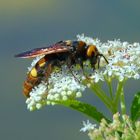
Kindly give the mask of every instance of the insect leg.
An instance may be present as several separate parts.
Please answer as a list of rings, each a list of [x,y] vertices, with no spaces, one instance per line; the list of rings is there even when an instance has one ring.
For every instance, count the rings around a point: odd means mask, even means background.
[[[83,75],[87,78],[87,74],[86,76],[84,69],[83,61],[79,60],[79,62],[78,62],[82,70]]]
[[[83,61],[85,61],[79,58],[77,61],[77,62],[80,66],[82,70],[83,75],[87,78],[85,79],[89,79],[89,78],[86,74],[84,68]]]
[[[61,70],[62,69],[61,66],[60,62],[58,61],[60,60],[53,60],[51,61],[52,60],[48,61],[48,64],[46,65],[45,74],[44,73],[45,77],[45,80],[47,84],[47,88],[49,84],[48,80],[49,78],[49,77],[53,71],[54,67],[54,66],[58,66]]]
[[[47,88],[48,88],[49,82],[48,81],[49,77],[53,70],[53,61],[52,61],[48,62],[48,63],[45,70],[45,80],[47,84]]]
[[[98,63],[98,70],[100,66],[100,57],[98,55],[97,59]]]
[[[75,79],[77,81],[80,83],[80,82],[75,75],[74,76],[72,69],[71,71],[71,67],[67,62],[67,66],[70,71],[72,75]]]

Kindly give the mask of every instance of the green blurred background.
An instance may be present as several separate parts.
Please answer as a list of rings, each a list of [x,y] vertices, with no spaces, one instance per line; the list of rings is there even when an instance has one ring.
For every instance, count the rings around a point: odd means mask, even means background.
[[[0,140],[42,140],[46,139],[59,140],[88,140],[87,135],[79,132],[79,130],[82,126],[82,121],[87,119],[86,117],[76,112],[60,106],[49,106],[34,112],[29,112],[26,108],[25,99],[22,93],[22,84],[26,75],[27,67],[30,66],[31,60],[21,59],[14,58],[14,54],[41,46],[48,45],[60,40],[71,39],[75,39],[77,34],[83,33],[88,36],[97,37],[103,41],[111,40],[117,38],[119,38],[124,41],[135,42],[140,42],[140,0],[72,0],[0,0],[0,49],[1,47],[0,56],[0,108]],[[139,81],[130,81],[126,84],[127,102],[128,107],[135,91],[139,90]],[[93,95],[89,92],[83,95],[83,100],[94,104],[107,115],[109,115],[102,103]],[[105,90],[106,86],[104,86]]]

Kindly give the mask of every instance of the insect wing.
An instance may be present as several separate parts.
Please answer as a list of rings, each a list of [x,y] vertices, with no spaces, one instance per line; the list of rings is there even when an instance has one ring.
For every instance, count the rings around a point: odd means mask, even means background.
[[[68,52],[69,50],[69,48],[64,45],[60,44],[55,44],[47,47],[39,48],[38,48],[28,51],[15,55],[15,57],[26,58],[31,58],[36,57],[42,55],[52,54],[55,53]]]

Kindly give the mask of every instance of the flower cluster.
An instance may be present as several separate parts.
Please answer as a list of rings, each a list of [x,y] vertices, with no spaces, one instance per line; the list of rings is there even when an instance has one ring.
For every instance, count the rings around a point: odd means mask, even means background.
[[[87,122],[83,122],[84,127],[80,129],[82,130],[79,131],[86,132],[87,130],[89,138],[92,140],[105,140],[103,139],[112,140],[139,140],[140,138],[140,132],[139,134],[140,128],[140,121],[138,121],[133,125],[128,115],[123,115],[121,119],[119,113],[117,113],[113,115],[113,119],[112,123],[107,123],[105,119],[102,119],[100,123],[98,128],[97,129],[96,125],[92,124],[88,121]]]
[[[105,66],[105,69],[100,69],[100,72],[98,72],[98,77],[111,78],[116,78],[120,81],[124,80],[129,78],[140,79],[140,45],[139,43],[135,43],[131,44],[127,42],[121,42],[120,40],[108,41],[104,43],[101,43],[100,40],[96,39],[93,39],[89,37],[85,37],[84,35],[78,35],[78,40],[80,40],[84,41],[88,44],[92,44],[96,45],[100,53],[101,53],[106,57],[109,62],[109,64]],[[97,75],[96,76],[97,78]]]
[[[83,35],[79,35],[77,36],[78,40],[84,41],[87,45],[91,44],[96,45],[96,46],[99,52],[105,56],[109,63],[108,65],[102,57],[101,56],[100,64],[100,68],[95,70],[94,72],[89,63],[87,60],[84,64],[84,71],[88,77],[90,82],[94,83],[98,83],[99,81],[103,81],[107,79],[111,79],[115,78],[119,80],[120,81],[122,81],[129,78],[140,79],[140,45],[139,43],[135,43],[131,44],[127,42],[121,42],[120,40],[108,41],[105,43],[101,43],[100,40],[91,38],[90,37],[86,37]],[[42,81],[37,87],[33,88],[31,92],[30,91],[30,96],[26,101],[29,110],[40,109],[42,106],[52,104],[50,105],[54,105],[55,101],[62,100],[73,99],[78,98],[82,96],[82,92],[84,91],[86,87],[90,87],[90,84],[84,82],[85,78],[86,78],[82,70],[78,66],[74,66],[73,65],[71,69],[64,65],[63,65],[61,69],[61,70],[56,71],[54,70],[49,77],[49,78],[46,82]],[[34,66],[37,61],[43,57],[44,56],[39,56],[41,57],[38,57],[33,61],[29,70]]]
[[[55,103],[55,101],[71,99],[79,98],[82,96],[82,92],[84,91],[86,87],[82,84],[81,83],[82,79],[81,74],[82,76],[82,71],[77,71],[77,67],[75,70],[75,67],[71,68],[72,72],[72,74],[66,66],[61,67],[61,71],[57,72],[54,71],[50,76],[47,82],[43,82],[41,83],[30,92],[30,97],[26,99],[27,107],[31,111],[35,109],[40,109],[42,106],[47,105],[54,105]]]

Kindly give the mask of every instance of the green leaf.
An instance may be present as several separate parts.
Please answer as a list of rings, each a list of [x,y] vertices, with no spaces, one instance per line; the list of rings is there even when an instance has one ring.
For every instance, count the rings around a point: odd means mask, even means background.
[[[132,121],[134,121],[138,120],[138,119],[140,116],[140,92],[137,93],[137,95],[136,93],[132,102],[131,109],[131,117]]]
[[[56,103],[60,104],[73,109],[82,113],[95,120],[98,122],[101,122],[101,119],[104,119],[102,118],[106,119],[107,122],[111,122],[110,120],[106,118],[103,114],[98,111],[97,110],[95,107],[89,104],[75,100],[68,100],[66,101],[57,101]]]

